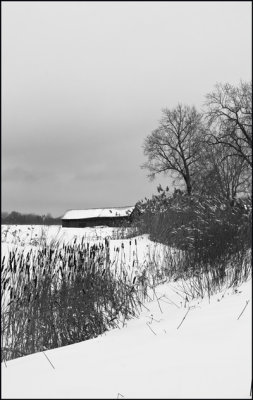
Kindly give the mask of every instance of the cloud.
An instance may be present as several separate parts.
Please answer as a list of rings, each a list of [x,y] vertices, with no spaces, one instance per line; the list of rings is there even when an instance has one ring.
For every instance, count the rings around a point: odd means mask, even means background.
[[[15,166],[15,167],[4,170],[3,171],[2,177],[3,181],[14,182],[18,181],[31,182],[36,182],[43,179],[47,178],[51,175],[47,172],[40,171],[35,172],[30,170],[27,170],[21,167]]]
[[[99,178],[102,176],[106,175],[107,167],[106,163],[95,163],[88,165],[84,165],[82,170],[74,175],[74,179],[80,180],[89,179],[91,180]]]

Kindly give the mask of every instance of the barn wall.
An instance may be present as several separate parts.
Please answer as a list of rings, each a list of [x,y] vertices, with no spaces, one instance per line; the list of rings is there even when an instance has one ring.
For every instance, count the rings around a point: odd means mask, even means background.
[[[103,225],[111,227],[119,227],[121,226],[128,221],[129,221],[129,217],[115,217],[113,218],[109,217],[106,217],[102,218],[98,218],[84,219],[66,220],[62,219],[62,227],[78,227],[82,228],[87,227],[93,227]]]

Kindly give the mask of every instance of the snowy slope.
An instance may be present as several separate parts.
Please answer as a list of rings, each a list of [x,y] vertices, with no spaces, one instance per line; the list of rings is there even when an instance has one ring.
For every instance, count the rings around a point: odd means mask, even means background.
[[[2,365],[2,398],[9,398],[217,398],[250,398],[251,372],[251,351],[252,323],[251,310],[252,304],[251,281],[242,285],[236,294],[230,289],[223,293],[214,296],[210,299],[198,300],[186,305],[175,283],[161,285],[155,290],[160,302],[155,299],[145,304],[148,309],[143,308],[138,319],[130,320],[124,328],[116,329],[98,337],[84,342],[12,360]],[[249,302],[242,315],[238,318],[247,302]]]

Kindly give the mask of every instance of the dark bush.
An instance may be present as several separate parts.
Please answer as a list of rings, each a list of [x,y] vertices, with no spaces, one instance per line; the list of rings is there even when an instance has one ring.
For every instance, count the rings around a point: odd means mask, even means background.
[[[233,204],[208,196],[190,196],[177,190],[172,197],[168,197],[164,191],[161,194],[138,204],[142,211],[141,215],[137,222],[140,233],[148,233],[151,240],[182,250],[187,252],[192,264],[204,263],[214,265],[223,259],[226,259],[239,251],[246,251],[251,248],[252,238],[252,210],[251,199],[240,199]]]

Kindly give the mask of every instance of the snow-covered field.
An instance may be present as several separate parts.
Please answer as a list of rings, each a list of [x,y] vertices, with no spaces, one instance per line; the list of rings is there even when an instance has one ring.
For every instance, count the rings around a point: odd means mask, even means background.
[[[70,243],[75,240],[80,242],[83,237],[85,241],[93,241],[104,240],[105,236],[111,238],[116,236],[118,231],[114,228],[106,227],[82,228],[63,228],[58,225],[47,226],[37,225],[2,225],[2,242],[22,246],[39,244],[42,240],[46,240],[47,245],[55,242],[66,243]]]
[[[240,286],[237,290],[228,289],[223,292],[202,300],[186,301],[180,289],[180,282],[166,283],[157,287],[153,300],[146,301],[138,318],[128,321],[123,329],[115,329],[97,337],[83,342],[15,359],[2,364],[2,398],[227,398],[250,398],[252,367],[252,295],[251,280]],[[154,262],[163,261],[164,247],[156,245],[145,236],[134,239],[110,240],[110,252],[112,257],[125,257],[127,265],[141,265],[147,257],[154,257]],[[59,231],[59,237],[65,237],[65,241],[72,240],[75,234],[78,241],[86,230],[86,238],[94,233],[85,229],[70,230],[66,228]],[[9,231],[4,237],[2,228],[2,246],[13,246],[13,235]],[[24,227],[15,227],[26,241],[24,247],[31,245]],[[47,240],[53,240],[57,227],[50,227],[47,232]],[[109,236],[108,231],[102,229],[100,235]],[[14,245],[23,247],[19,242]],[[37,231],[33,229],[34,237]]]
[[[21,225],[2,225],[1,245],[2,255],[7,256],[9,251],[17,249],[17,252],[24,251],[24,253],[28,252],[31,248],[36,249],[44,242],[48,245],[52,246],[56,243],[61,246],[68,244],[79,243],[82,241],[91,245],[97,244],[105,242],[105,238],[109,239],[110,255],[110,260],[116,266],[123,262],[129,267],[139,270],[149,261],[161,266],[166,261],[166,257],[168,250],[166,246],[150,241],[147,235],[143,235],[132,239],[116,239],[123,231],[108,227],[84,228],[63,228],[59,226]],[[173,251],[171,248],[169,251]]]

